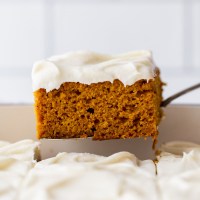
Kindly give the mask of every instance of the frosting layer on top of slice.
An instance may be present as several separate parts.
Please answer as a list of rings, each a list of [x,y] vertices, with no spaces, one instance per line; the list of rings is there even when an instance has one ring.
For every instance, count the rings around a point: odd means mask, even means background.
[[[124,54],[114,55],[108,55],[100,54],[88,51],[78,51],[76,52],[71,52],[61,55],[52,57],[36,62],[33,67],[32,74],[33,92],[43,87],[48,92],[54,89],[58,89],[62,83],[67,82],[77,82],[87,84],[102,82],[107,81],[113,82],[115,79],[119,79],[125,86],[134,84],[137,81],[143,79],[148,80],[154,78],[155,74],[155,65],[152,58],[152,53],[149,51],[139,51],[129,52]]]

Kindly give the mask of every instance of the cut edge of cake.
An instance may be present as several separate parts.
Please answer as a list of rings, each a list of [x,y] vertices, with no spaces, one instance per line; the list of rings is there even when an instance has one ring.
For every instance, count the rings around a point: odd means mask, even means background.
[[[36,120],[37,124],[37,139],[46,138],[82,138],[93,137],[93,139],[101,140],[110,139],[143,137],[145,138],[151,136],[155,142],[158,134],[158,125],[161,119],[162,113],[160,106],[162,99],[162,86],[163,84],[160,78],[159,68],[155,67],[150,54],[147,60],[140,59],[137,57],[136,62],[134,59],[136,69],[141,65],[149,65],[153,69],[152,76],[148,79],[140,79],[129,85],[125,85],[121,80],[117,79],[110,81],[96,82],[88,84],[77,82],[67,82],[63,81],[59,88],[55,88],[49,92],[46,88],[41,88],[34,91]],[[59,68],[59,64],[57,69],[63,69],[64,65]],[[95,63],[93,67],[98,67],[98,64]],[[82,67],[88,68],[88,64]]]

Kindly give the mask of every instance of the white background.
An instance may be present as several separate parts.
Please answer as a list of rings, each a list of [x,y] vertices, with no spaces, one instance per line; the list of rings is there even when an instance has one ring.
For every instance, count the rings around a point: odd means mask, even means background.
[[[163,81],[167,83],[164,89],[164,96],[165,98],[178,91],[193,84],[200,82],[200,0],[56,0],[0,0],[0,103],[33,103],[31,83],[31,71],[33,63],[39,59],[73,50],[91,50],[103,53],[122,53],[128,51],[146,49],[152,50],[155,62],[161,70],[161,74]],[[200,104],[200,89],[195,91],[182,97],[175,101],[177,103]]]

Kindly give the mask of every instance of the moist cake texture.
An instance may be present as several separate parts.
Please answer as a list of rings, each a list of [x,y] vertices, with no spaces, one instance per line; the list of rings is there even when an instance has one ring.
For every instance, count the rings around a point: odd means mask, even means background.
[[[158,134],[157,127],[161,117],[161,113],[160,104],[162,100],[162,84],[159,74],[159,70],[155,66],[152,59],[151,53],[147,51],[133,52],[116,56],[110,56],[87,52],[81,52],[71,53],[61,56],[53,57],[47,60],[41,61],[35,64],[32,73],[35,102],[35,108],[37,127],[37,138],[82,138],[91,137],[98,140],[124,138],[147,137],[151,136],[155,140]]]

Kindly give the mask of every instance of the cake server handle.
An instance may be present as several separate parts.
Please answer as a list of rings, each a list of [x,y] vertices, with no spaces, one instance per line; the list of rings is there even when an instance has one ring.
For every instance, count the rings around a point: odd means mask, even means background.
[[[169,104],[175,99],[176,99],[181,96],[185,94],[198,88],[200,88],[200,83],[199,83],[197,84],[196,84],[179,92],[162,101],[161,103],[161,107],[165,107]]]

